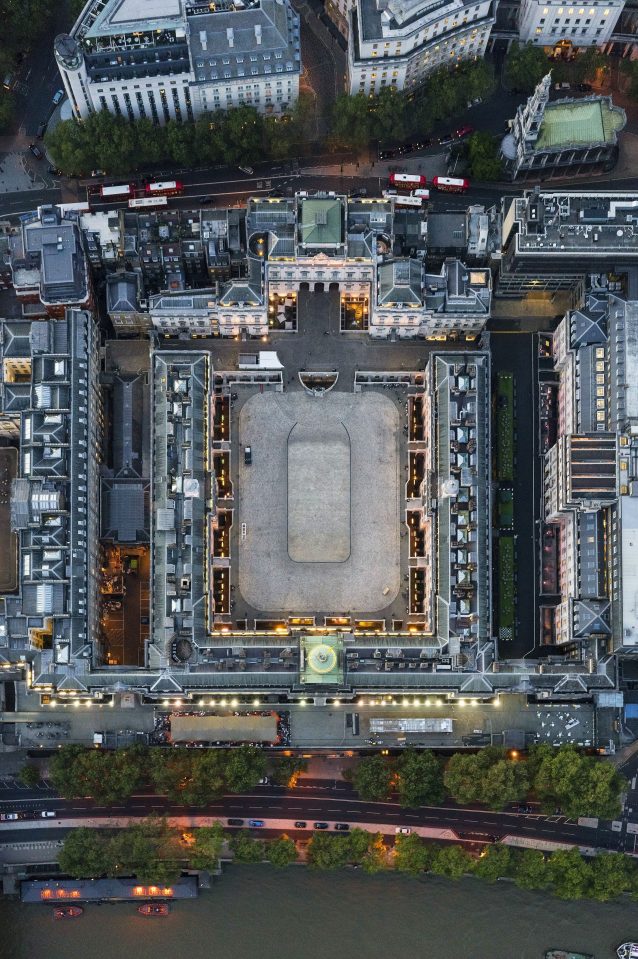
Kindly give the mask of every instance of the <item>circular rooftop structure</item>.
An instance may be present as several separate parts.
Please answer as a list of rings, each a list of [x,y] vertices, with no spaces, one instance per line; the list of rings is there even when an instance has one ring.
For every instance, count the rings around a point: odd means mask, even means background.
[[[77,69],[81,65],[82,59],[82,51],[80,45],[73,37],[68,34],[59,34],[54,41],[54,54],[59,63],[68,69]]]
[[[308,653],[308,668],[313,672],[319,675],[324,675],[329,673],[337,667],[337,654],[335,649],[331,646],[322,643],[310,649]]]

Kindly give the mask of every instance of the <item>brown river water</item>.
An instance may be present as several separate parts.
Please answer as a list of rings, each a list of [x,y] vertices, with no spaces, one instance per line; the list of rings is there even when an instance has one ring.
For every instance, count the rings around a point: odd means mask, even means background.
[[[638,904],[626,899],[618,903],[564,902],[542,894],[518,890],[510,883],[489,884],[472,878],[455,883],[436,878],[415,879],[391,875],[368,877],[358,872],[312,873],[302,866],[280,871],[266,865],[227,867],[223,876],[195,901],[173,904],[169,917],[152,919],[139,917],[131,904],[87,905],[83,917],[66,921],[53,921],[51,908],[0,900],[0,959],[451,959],[540,959],[547,948],[562,948],[594,954],[595,959],[613,959],[618,942],[638,937]]]

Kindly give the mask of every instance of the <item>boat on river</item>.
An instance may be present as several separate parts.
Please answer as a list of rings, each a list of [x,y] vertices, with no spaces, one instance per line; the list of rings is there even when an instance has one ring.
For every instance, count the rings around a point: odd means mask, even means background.
[[[84,911],[82,907],[71,905],[61,906],[54,909],[53,915],[55,919],[69,919],[76,918],[82,915]]]
[[[545,952],[544,959],[594,959],[594,955],[557,949],[553,949]]]
[[[137,907],[137,911],[142,915],[148,917],[167,916],[169,913],[169,907],[167,903],[145,903]]]

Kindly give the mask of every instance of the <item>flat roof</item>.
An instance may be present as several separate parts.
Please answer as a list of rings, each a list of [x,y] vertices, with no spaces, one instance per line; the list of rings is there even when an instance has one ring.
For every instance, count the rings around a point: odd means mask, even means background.
[[[613,106],[609,98],[603,97],[584,101],[561,101],[548,105],[545,111],[535,149],[544,149],[582,143],[615,142],[617,132],[625,126],[626,118],[623,110]]]
[[[173,742],[253,742],[274,743],[278,739],[276,714],[272,713],[265,716],[260,715],[216,716],[171,716],[171,738]]]

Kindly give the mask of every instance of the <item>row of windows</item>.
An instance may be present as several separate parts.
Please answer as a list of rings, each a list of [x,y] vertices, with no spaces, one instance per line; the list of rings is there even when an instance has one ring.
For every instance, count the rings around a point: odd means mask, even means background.
[[[448,18],[438,22],[422,33],[419,37],[415,38],[410,49],[430,40],[441,34],[466,25],[474,20],[478,19],[479,14],[475,12],[469,20],[467,16],[460,20],[453,20],[451,24]],[[374,44],[372,52],[372,57],[378,57],[378,51],[375,50],[376,44]],[[400,44],[398,43],[394,55],[401,55]],[[383,49],[383,58],[388,56],[390,51]]]
[[[204,68],[207,62],[209,67],[216,67],[218,62],[214,59],[211,59],[206,62],[205,60],[197,60],[197,68]],[[239,55],[234,59],[237,64],[243,63],[245,60],[244,56]],[[222,65],[229,65],[231,61],[229,57],[222,57]],[[270,53],[264,53],[261,58],[265,61],[269,61],[271,57]],[[274,55],[274,59],[282,59],[284,53],[280,52],[276,52]],[[249,58],[250,62],[257,63],[259,58],[256,56],[252,55]]]
[[[543,9],[543,14],[546,15],[550,13],[550,8],[546,6]],[[564,13],[565,8],[562,6],[558,8],[558,14],[561,15]],[[576,8],[568,8],[568,15],[573,15]],[[589,8],[589,15],[593,16],[596,12],[594,8]],[[585,12],[585,8],[578,9],[578,13],[581,17]],[[604,15],[605,17],[609,16],[610,12],[609,8],[604,10]],[[597,5],[596,0],[594,0],[594,4]]]

